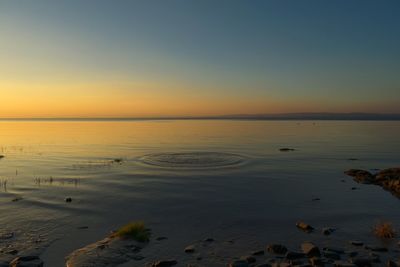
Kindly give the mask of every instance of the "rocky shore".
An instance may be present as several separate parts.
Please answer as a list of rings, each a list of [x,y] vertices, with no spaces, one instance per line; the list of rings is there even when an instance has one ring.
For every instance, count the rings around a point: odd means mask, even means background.
[[[386,190],[391,192],[395,196],[400,198],[400,168],[389,168],[379,171],[374,174],[368,171],[364,170],[356,169],[352,169],[345,171],[345,175],[346,174],[352,177],[356,182],[364,184],[372,184],[380,186]]]

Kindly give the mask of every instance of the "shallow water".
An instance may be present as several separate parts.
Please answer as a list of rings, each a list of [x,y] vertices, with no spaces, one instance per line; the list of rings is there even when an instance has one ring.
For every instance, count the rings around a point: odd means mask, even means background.
[[[153,231],[154,236],[168,236],[167,247],[152,247],[152,254],[173,256],[193,241],[210,237],[223,241],[236,240],[231,250],[253,250],[270,242],[279,242],[292,246],[308,237],[293,226],[299,220],[304,220],[318,228],[329,226],[338,229],[333,238],[323,239],[316,235],[312,237],[322,242],[338,242],[342,239],[361,239],[371,242],[376,242],[370,233],[371,228],[378,220],[400,221],[399,200],[379,187],[371,185],[358,185],[342,173],[349,168],[378,169],[400,166],[400,122],[338,121],[275,121],[183,120],[179,121],[0,121],[0,155],[6,156],[0,160],[0,205],[2,232],[16,232],[14,242],[20,242],[20,247],[44,249],[43,257],[49,267],[63,266],[65,256],[73,250],[103,237],[111,230],[130,221],[143,220]],[[296,148],[295,152],[280,152],[282,147]],[[64,202],[66,197],[72,197],[72,203]],[[321,201],[311,201],[318,197]],[[88,229],[78,228],[88,225]]]

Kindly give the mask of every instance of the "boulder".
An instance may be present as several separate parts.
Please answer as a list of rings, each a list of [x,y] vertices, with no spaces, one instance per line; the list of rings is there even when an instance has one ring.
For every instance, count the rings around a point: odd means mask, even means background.
[[[312,226],[306,223],[302,222],[298,222],[297,224],[296,222],[296,226],[300,229],[306,232],[311,232],[315,229]]]
[[[319,248],[314,244],[310,242],[305,242],[301,244],[301,248],[304,254],[306,254],[307,257],[319,257],[321,254]]]

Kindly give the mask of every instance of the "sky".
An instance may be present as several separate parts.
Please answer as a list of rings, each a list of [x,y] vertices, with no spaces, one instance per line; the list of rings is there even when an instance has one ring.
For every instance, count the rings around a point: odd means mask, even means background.
[[[31,117],[124,117],[193,116],[239,114],[261,114],[303,112],[359,112],[400,113],[400,1],[338,0],[334,1],[262,0],[242,1],[228,0],[158,0],[117,1],[71,0],[58,1],[50,0],[1,0],[0,8],[0,118]]]

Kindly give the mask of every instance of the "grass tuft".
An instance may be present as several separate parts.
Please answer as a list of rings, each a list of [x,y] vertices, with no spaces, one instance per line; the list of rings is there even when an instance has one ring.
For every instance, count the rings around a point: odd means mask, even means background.
[[[382,238],[388,239],[389,238],[393,238],[396,236],[396,232],[394,228],[393,227],[392,223],[388,222],[380,222],[375,225],[373,229],[373,232],[377,237]]]
[[[146,228],[143,222],[131,222],[122,227],[115,232],[115,236],[116,236],[123,239],[133,239],[139,242],[147,242],[150,240],[150,236],[151,234],[150,230]]]

